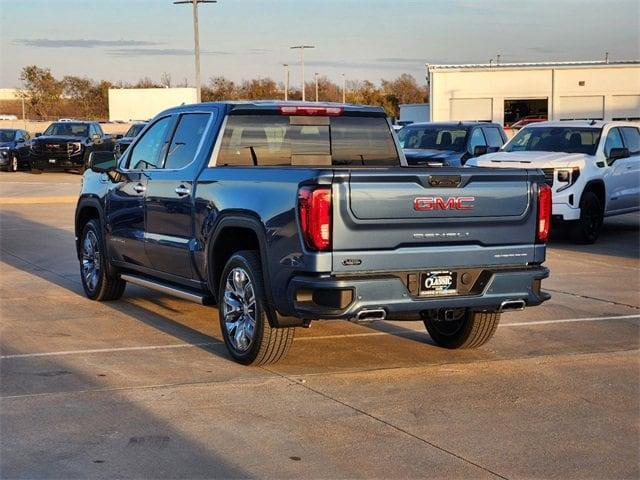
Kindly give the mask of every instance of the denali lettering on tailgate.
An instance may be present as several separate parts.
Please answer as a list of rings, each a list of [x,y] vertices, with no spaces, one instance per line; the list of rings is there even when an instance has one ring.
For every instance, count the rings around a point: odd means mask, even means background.
[[[437,196],[427,196],[425,197],[416,197],[414,200],[414,210],[419,211],[442,210],[469,210],[474,208],[473,203],[475,201],[475,197],[468,196],[458,197],[449,197],[445,200],[443,197]]]

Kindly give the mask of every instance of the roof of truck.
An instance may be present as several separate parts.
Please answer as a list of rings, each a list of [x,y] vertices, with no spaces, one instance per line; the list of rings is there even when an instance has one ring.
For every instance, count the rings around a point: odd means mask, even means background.
[[[383,107],[329,102],[312,102],[290,101],[264,100],[255,100],[253,101],[236,101],[214,102],[206,102],[195,104],[182,105],[171,108],[162,113],[192,111],[210,111],[223,108],[227,111],[238,110],[275,110],[281,107],[333,108],[337,107],[342,108],[345,112],[377,114],[385,114]]]

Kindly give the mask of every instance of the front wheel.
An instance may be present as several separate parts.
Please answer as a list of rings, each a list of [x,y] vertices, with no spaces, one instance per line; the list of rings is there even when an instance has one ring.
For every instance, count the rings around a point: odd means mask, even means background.
[[[262,365],[275,363],[285,357],[293,342],[295,328],[272,328],[269,322],[261,264],[258,254],[254,251],[239,251],[228,260],[220,279],[218,300],[219,318],[222,333],[226,347],[235,361],[247,365]]]
[[[572,227],[571,236],[574,242],[581,244],[593,244],[599,236],[603,223],[603,213],[604,209],[597,195],[589,191],[583,194],[580,201],[580,219],[576,221]]]
[[[110,274],[107,269],[107,260],[100,225],[97,220],[93,219],[87,222],[82,231],[79,246],[79,255],[82,285],[87,297],[93,300],[102,301],[115,300],[121,297],[126,287],[126,282],[117,277]]]
[[[14,154],[11,159],[10,167],[10,171],[13,172],[17,172],[19,169],[19,162],[18,157]]]
[[[500,320],[501,314],[497,312],[475,312],[462,309],[457,309],[446,316],[442,310],[428,313],[430,314],[424,321],[427,331],[435,343],[439,346],[451,349],[470,349],[477,348],[483,345],[494,335]]]

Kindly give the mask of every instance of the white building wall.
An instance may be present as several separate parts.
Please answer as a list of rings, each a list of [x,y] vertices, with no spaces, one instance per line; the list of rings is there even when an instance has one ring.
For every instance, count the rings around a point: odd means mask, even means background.
[[[598,65],[600,66],[571,68],[557,67],[483,67],[447,69],[434,66],[429,73],[431,121],[472,120],[490,120],[500,123],[504,122],[504,101],[508,99],[547,99],[549,118],[555,120],[566,118],[584,118],[581,113],[593,114],[596,103],[602,106],[604,119],[623,117],[640,117],[640,65]],[[479,103],[490,106],[489,118],[470,118],[482,113],[477,110]],[[576,100],[570,97],[594,97],[587,108],[587,99]],[[463,107],[466,102],[470,108],[466,112]]]
[[[112,121],[123,121],[128,122],[134,120],[146,120],[152,118],[160,112],[166,109],[183,104],[191,104],[197,102],[197,93],[195,88],[148,88],[144,89],[109,89],[109,119]]]

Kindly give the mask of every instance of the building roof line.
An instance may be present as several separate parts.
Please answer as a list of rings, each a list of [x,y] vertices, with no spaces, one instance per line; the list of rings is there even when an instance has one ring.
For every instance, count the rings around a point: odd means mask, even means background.
[[[574,61],[552,62],[528,62],[506,63],[452,64],[431,64],[427,63],[426,66],[430,71],[434,70],[459,69],[493,69],[526,68],[546,68],[551,67],[560,68],[583,67],[604,67],[629,66],[640,65],[640,60],[617,61],[595,60],[593,61]]]

